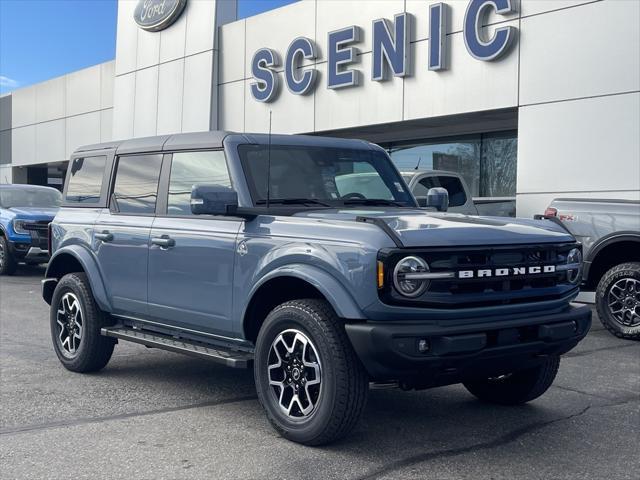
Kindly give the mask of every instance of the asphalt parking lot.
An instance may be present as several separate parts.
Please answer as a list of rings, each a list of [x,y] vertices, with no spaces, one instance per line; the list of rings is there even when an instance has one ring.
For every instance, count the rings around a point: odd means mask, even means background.
[[[616,339],[601,328],[597,319],[585,341],[564,358],[555,385],[540,399],[522,407],[500,407],[481,404],[459,386],[416,392],[393,390],[372,390],[362,423],[348,438],[329,447],[311,448],[293,444],[278,437],[268,424],[257,401],[251,372],[228,369],[209,362],[121,342],[107,368],[97,374],[81,375],[68,372],[59,364],[50,344],[47,306],[40,298],[39,282],[43,268],[23,268],[17,277],[0,277],[0,475],[4,478],[28,478],[315,479],[516,479],[637,479],[640,471],[640,343]]]

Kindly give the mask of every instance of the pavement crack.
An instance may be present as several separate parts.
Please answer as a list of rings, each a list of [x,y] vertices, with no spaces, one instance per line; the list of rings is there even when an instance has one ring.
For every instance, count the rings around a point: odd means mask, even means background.
[[[553,388],[583,395],[590,397],[608,401],[617,400],[623,400],[592,393],[569,387],[560,385],[553,384],[552,387]],[[625,399],[625,401],[627,400],[629,399]]]
[[[550,420],[542,422],[533,423],[507,433],[505,435],[489,441],[477,443],[469,446],[435,451],[431,452],[418,454],[404,458],[357,478],[356,480],[371,480],[378,479],[386,475],[410,466],[426,462],[431,460],[458,456],[463,454],[472,453],[485,450],[489,450],[509,444],[531,433],[557,423],[570,420],[583,415],[591,409],[598,408],[605,408],[623,405],[640,401],[640,398],[636,397],[632,399],[626,399],[605,404],[595,405],[590,404],[575,413]]]
[[[224,405],[243,402],[257,399],[256,395],[249,395],[245,396],[218,400],[214,400],[191,404],[157,409],[139,412],[133,412],[101,417],[90,417],[77,419],[69,421],[63,420],[39,424],[11,427],[0,429],[0,436],[10,436],[25,433],[60,428],[70,427],[89,424],[100,423],[112,421],[174,412],[206,407]]]
[[[603,351],[618,349],[634,347],[638,347],[638,343],[630,343],[632,344],[620,345],[615,345],[587,350],[581,351],[573,351],[562,355],[563,358],[572,358],[584,356]]]

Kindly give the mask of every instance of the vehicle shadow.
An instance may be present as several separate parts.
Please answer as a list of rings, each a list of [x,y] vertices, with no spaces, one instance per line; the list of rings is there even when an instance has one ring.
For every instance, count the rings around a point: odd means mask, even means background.
[[[29,278],[39,277],[43,278],[46,271],[46,264],[30,265],[23,264],[19,264],[16,271],[13,275],[13,277],[31,277]]]
[[[535,448],[568,453],[576,447],[565,443],[564,436],[576,438],[578,444],[583,433],[581,426],[564,421],[583,414],[591,405],[583,398],[568,405],[561,402],[551,402],[550,398],[524,405],[511,407],[486,404],[475,399],[460,385],[415,392],[405,392],[398,390],[370,391],[369,401],[359,426],[347,437],[337,443],[321,448],[327,452],[348,456],[355,461],[364,456],[372,459],[366,472],[354,478],[396,478],[409,471],[416,474],[417,470],[432,462],[452,462],[447,458],[477,458],[483,454],[497,465],[508,450],[512,462],[520,455],[526,457],[527,447],[522,446],[534,444]],[[563,436],[551,426],[562,421]],[[550,392],[546,395],[557,396],[557,392]]]
[[[135,388],[166,389],[188,393],[187,397],[205,397],[226,394],[236,391],[242,396],[255,393],[253,370],[249,369],[234,369],[209,361],[189,357],[179,354],[152,349],[147,349],[137,345],[132,348],[129,344],[124,352],[119,352],[120,345],[117,345],[114,355],[106,368],[89,376],[112,382],[121,388],[125,388],[129,385],[135,385]]]
[[[441,456],[453,456],[475,450],[485,450],[512,443],[526,434],[582,412],[589,404],[587,399],[574,397],[567,402],[567,392],[549,391],[546,399],[522,406],[510,407],[491,405],[479,402],[460,385],[422,391],[403,391],[399,389],[369,390],[369,400],[360,423],[350,435],[332,445],[324,446],[320,450],[354,458],[386,458],[385,469],[400,468]],[[122,383],[135,382],[140,389],[142,384],[169,385],[173,389],[189,392],[188,397],[228,394],[232,392],[240,398],[256,394],[252,370],[235,370],[204,361],[160,352],[151,359],[146,355],[116,358],[115,362],[97,375]],[[274,435],[257,400],[243,404],[243,415],[250,415],[252,424],[269,436]],[[538,432],[536,442],[555,443],[554,436]],[[308,448],[299,445],[291,444],[291,449]],[[376,470],[378,462],[372,460],[372,469]]]

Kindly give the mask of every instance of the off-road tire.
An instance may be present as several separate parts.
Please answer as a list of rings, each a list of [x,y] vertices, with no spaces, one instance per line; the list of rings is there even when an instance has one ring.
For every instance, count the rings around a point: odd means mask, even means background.
[[[0,263],[0,275],[13,275],[17,268],[17,262],[11,253],[9,249],[8,241],[5,239],[7,238],[0,234],[0,249],[3,255],[2,260]]]
[[[560,362],[560,356],[551,356],[546,359],[539,366],[515,372],[504,376],[464,382],[466,389],[480,400],[485,402],[506,405],[519,405],[533,400],[545,393],[552,384],[557,374]]]
[[[100,335],[100,329],[107,324],[107,317],[98,307],[94,299],[86,274],[79,272],[65,275],[58,283],[53,293],[50,310],[50,323],[53,346],[57,356],[64,367],[71,371],[82,373],[95,372],[106,366],[112,355],[116,339]],[[70,292],[77,298],[81,305],[83,316],[83,328],[82,337],[77,348],[77,353],[71,358],[63,353],[62,348],[58,340],[59,328],[57,321],[57,315],[61,299],[66,292]]]
[[[607,330],[614,335],[620,338],[634,340],[640,340],[640,325],[632,326],[626,326],[619,322],[614,316],[609,305],[608,297],[613,286],[618,282],[627,278],[636,280],[640,285],[640,262],[627,262],[615,266],[606,272],[599,281],[595,297],[596,308],[600,321]],[[640,291],[635,290],[636,299],[640,299]]]
[[[368,393],[368,375],[349,342],[342,322],[327,302],[315,299],[305,299],[286,302],[276,307],[266,318],[259,332],[256,344],[254,372],[258,397],[270,423],[279,434],[292,441],[307,445],[320,445],[330,443],[348,434],[358,422],[365,406]],[[272,343],[280,334],[290,328],[301,332],[310,340],[317,351],[322,370],[320,394],[314,409],[307,418],[295,421],[280,409],[278,400],[269,383],[269,374],[267,370]]]

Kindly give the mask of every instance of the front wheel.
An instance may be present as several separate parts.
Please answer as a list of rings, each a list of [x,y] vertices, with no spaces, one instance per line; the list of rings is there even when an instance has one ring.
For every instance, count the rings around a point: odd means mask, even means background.
[[[368,390],[368,375],[352,349],[343,326],[333,310],[326,302],[315,299],[288,301],[275,308],[267,317],[259,333],[256,345],[254,372],[258,397],[272,426],[285,438],[305,445],[319,445],[329,443],[347,434],[357,423],[365,406]]]
[[[539,366],[515,372],[510,374],[465,382],[464,385],[468,391],[482,401],[504,405],[516,405],[525,403],[535,399],[545,393],[552,384],[557,374],[560,361],[560,356],[551,356],[546,359]]]
[[[596,292],[596,307],[599,319],[605,328],[617,337],[635,340],[640,340],[640,262],[628,262],[616,266],[607,271],[600,280]]]
[[[9,248],[8,242],[4,236],[0,235],[0,275],[11,275],[16,272],[17,267],[17,263],[11,252]]]

